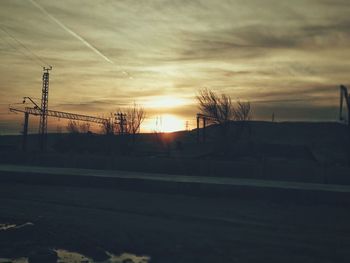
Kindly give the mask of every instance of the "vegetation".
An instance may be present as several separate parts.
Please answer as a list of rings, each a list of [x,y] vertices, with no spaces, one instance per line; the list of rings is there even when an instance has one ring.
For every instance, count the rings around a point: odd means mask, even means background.
[[[212,91],[208,89],[202,89],[197,97],[198,102],[201,113],[209,118],[212,122],[220,125],[224,125],[228,122],[231,121],[234,115],[234,110],[231,99],[228,95],[224,94],[218,95]]]
[[[135,142],[136,136],[136,134],[140,133],[140,127],[146,116],[146,113],[143,107],[134,103],[132,107],[127,108],[125,112],[126,114],[126,133],[132,135],[133,142]]]
[[[231,137],[236,138],[240,138],[245,131],[247,121],[251,120],[251,106],[250,102],[244,102],[238,101],[233,105],[232,100],[227,94],[222,94],[220,95],[208,89],[202,89],[197,97],[198,105],[200,113],[204,117],[210,122],[219,125],[221,132],[220,137],[219,137],[223,144],[219,146],[226,151],[230,148],[228,142],[232,141],[227,138],[230,132],[231,121],[236,121],[240,123],[240,125],[237,125],[235,130]]]
[[[134,103],[132,107],[127,108],[122,111],[120,110],[115,113],[110,113],[110,116],[107,121],[102,124],[102,134],[109,135],[115,134],[128,135],[132,135],[133,142],[135,140],[136,134],[140,133],[140,129],[141,125],[145,118],[146,113],[143,107]]]
[[[203,115],[208,117],[212,122],[220,125],[224,125],[231,121],[246,121],[251,119],[251,107],[250,102],[244,102],[238,101],[236,106],[232,103],[232,99],[226,94],[219,95],[212,91],[208,89],[202,89],[197,97],[198,102],[200,111]]]
[[[114,114],[110,113],[110,118],[109,116],[108,121],[104,122],[101,127],[101,130],[102,134],[107,135],[113,135],[115,131],[116,127],[115,121],[113,117],[113,115]]]
[[[90,123],[82,123],[82,124],[77,121],[71,120],[70,120],[67,125],[66,128],[68,132],[72,134],[85,133],[89,133],[90,131]]]
[[[251,105],[249,101],[247,102],[245,102],[237,101],[237,105],[236,108],[233,108],[233,119],[236,121],[247,121],[251,120],[252,116],[251,115]]]

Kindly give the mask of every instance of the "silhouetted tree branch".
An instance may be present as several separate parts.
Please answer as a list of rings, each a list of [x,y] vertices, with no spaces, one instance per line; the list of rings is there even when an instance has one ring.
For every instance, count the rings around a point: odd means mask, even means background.
[[[233,108],[233,119],[237,121],[246,121],[251,120],[251,107],[250,102],[245,102],[237,101],[237,107],[235,108]]]
[[[219,95],[212,91],[208,89],[202,89],[197,97],[198,102],[200,111],[203,115],[208,116],[212,122],[218,124],[222,124],[226,123],[230,121],[246,121],[251,119],[251,107],[250,102],[245,102],[237,101],[237,107],[234,106],[231,99],[228,95],[224,94]]]
[[[199,104],[199,108],[202,114],[209,117],[212,122],[218,124],[222,125],[231,120],[233,116],[234,111],[232,103],[231,98],[225,94],[218,95],[212,91],[208,89],[204,89],[199,92],[197,99]]]
[[[72,134],[76,134],[80,133],[79,127],[79,123],[76,121],[70,120],[67,125],[66,128],[68,132]]]
[[[237,127],[236,133],[238,137],[242,134],[246,121],[251,120],[251,107],[250,102],[245,102],[237,101],[236,105],[233,104],[231,99],[228,95],[224,94],[219,95],[216,93],[208,89],[202,89],[197,97],[200,113],[205,116],[207,116],[207,121],[218,124],[221,130],[223,142],[227,142],[226,138],[228,134],[230,127],[230,121],[239,121],[240,123]]]
[[[126,116],[126,133],[131,134],[133,139],[134,142],[135,140],[136,134],[140,133],[140,129],[141,125],[145,118],[146,114],[144,108],[134,103],[132,107],[128,108],[125,110]]]
[[[90,123],[86,122],[84,123],[79,125],[79,131],[82,133],[89,133],[90,131]]]
[[[113,117],[113,113],[110,113],[110,118],[108,118],[108,120],[101,125],[101,130],[103,134],[108,135],[113,135],[115,131],[115,126],[116,128],[115,122]]]

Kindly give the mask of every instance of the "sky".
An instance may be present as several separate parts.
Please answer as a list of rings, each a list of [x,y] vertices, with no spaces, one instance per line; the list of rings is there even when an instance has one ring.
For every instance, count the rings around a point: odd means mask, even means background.
[[[350,84],[350,0],[191,0],[173,0],[169,1],[151,0],[59,0],[0,0],[0,134],[19,133],[24,116],[8,112],[8,104],[21,102],[24,96],[40,98],[41,90],[42,66],[53,65],[50,75],[49,109],[98,116],[109,116],[110,113],[136,103],[142,105],[148,114],[143,127],[143,131],[152,131],[161,119],[169,128],[184,129],[186,121],[193,127],[198,110],[195,97],[200,89],[207,88],[217,92],[228,94],[233,100],[250,101],[255,120],[270,120],[273,112],[277,121],[336,121],[339,107],[339,84]],[[65,123],[51,119],[49,123],[51,132]],[[37,120],[33,116],[30,128],[35,132]]]

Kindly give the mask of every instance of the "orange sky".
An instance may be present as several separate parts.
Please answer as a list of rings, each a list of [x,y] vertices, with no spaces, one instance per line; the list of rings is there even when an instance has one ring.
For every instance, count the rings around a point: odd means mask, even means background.
[[[161,117],[168,126],[185,128],[186,120],[192,124],[197,111],[194,98],[200,88],[206,88],[229,94],[232,98],[251,101],[255,119],[270,120],[273,111],[277,120],[336,120],[339,94],[338,84],[349,84],[350,54],[350,2],[346,0],[297,0],[293,1],[269,0],[228,0],[166,1],[60,0],[0,0],[0,134],[19,133],[22,117],[7,112],[8,104],[22,101],[23,96],[40,97],[42,66],[49,64],[53,66],[50,79],[49,109],[101,116],[136,103],[144,105],[148,117],[143,128],[151,131],[156,125],[156,120]],[[51,130],[57,129],[57,122],[51,122]]]

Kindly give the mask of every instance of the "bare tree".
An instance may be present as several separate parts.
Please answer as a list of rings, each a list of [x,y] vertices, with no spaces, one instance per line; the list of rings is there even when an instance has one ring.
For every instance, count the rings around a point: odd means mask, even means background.
[[[251,119],[251,107],[250,102],[245,102],[237,101],[237,106],[233,105],[231,98],[228,95],[224,94],[219,95],[212,91],[207,89],[204,89],[199,92],[197,99],[199,104],[199,108],[202,114],[210,118],[211,121],[218,124],[223,124],[233,120],[240,121],[247,121]]]
[[[90,123],[86,122],[84,123],[79,125],[79,131],[82,133],[89,133],[90,131],[90,125],[91,127]]]
[[[104,135],[112,135],[114,134],[115,126],[114,121],[111,119],[107,120],[109,121],[103,122],[103,124],[101,126],[101,130]]]
[[[90,130],[90,124],[88,123],[82,123],[82,124],[77,121],[73,120],[70,120],[67,125],[66,128],[68,132],[73,134],[82,133],[88,133]]]
[[[113,113],[110,113],[110,117],[105,119],[107,120],[101,124],[101,130],[102,134],[107,135],[113,135],[115,132],[116,126],[114,118]]]
[[[71,120],[70,120],[67,125],[66,128],[68,132],[72,134],[76,134],[80,133],[79,127],[79,123],[77,121]]]
[[[244,134],[250,136],[252,132],[250,124],[251,123],[247,121],[250,121],[252,117],[251,112],[251,106],[249,101],[245,102],[237,101],[237,105],[234,109],[234,120],[238,121],[239,122],[237,126],[237,128],[235,134],[236,139],[237,139],[241,138]]]
[[[136,136],[140,131],[140,127],[146,116],[146,114],[144,108],[134,103],[132,107],[128,108],[125,110],[126,116],[126,131],[127,133],[132,135],[133,141],[135,141]]]
[[[204,89],[199,92],[197,99],[199,105],[199,109],[202,115],[206,116],[208,121],[219,125],[223,141],[225,142],[230,129],[230,121],[238,121],[240,122],[236,129],[236,138],[240,137],[244,130],[247,125],[247,121],[251,119],[251,107],[250,102],[245,102],[237,101],[236,105],[233,104],[231,99],[228,95],[224,94],[219,95],[213,91],[206,89]]]
[[[208,89],[204,89],[199,92],[197,99],[199,104],[199,108],[202,114],[209,117],[212,122],[222,125],[226,123],[231,120],[232,120],[234,112],[234,108],[231,99],[228,95],[224,94],[219,95],[212,91]]]
[[[251,120],[252,116],[251,115],[251,106],[249,101],[247,102],[245,102],[237,101],[237,107],[235,108],[233,108],[233,114],[234,120],[239,121],[247,121]]]

